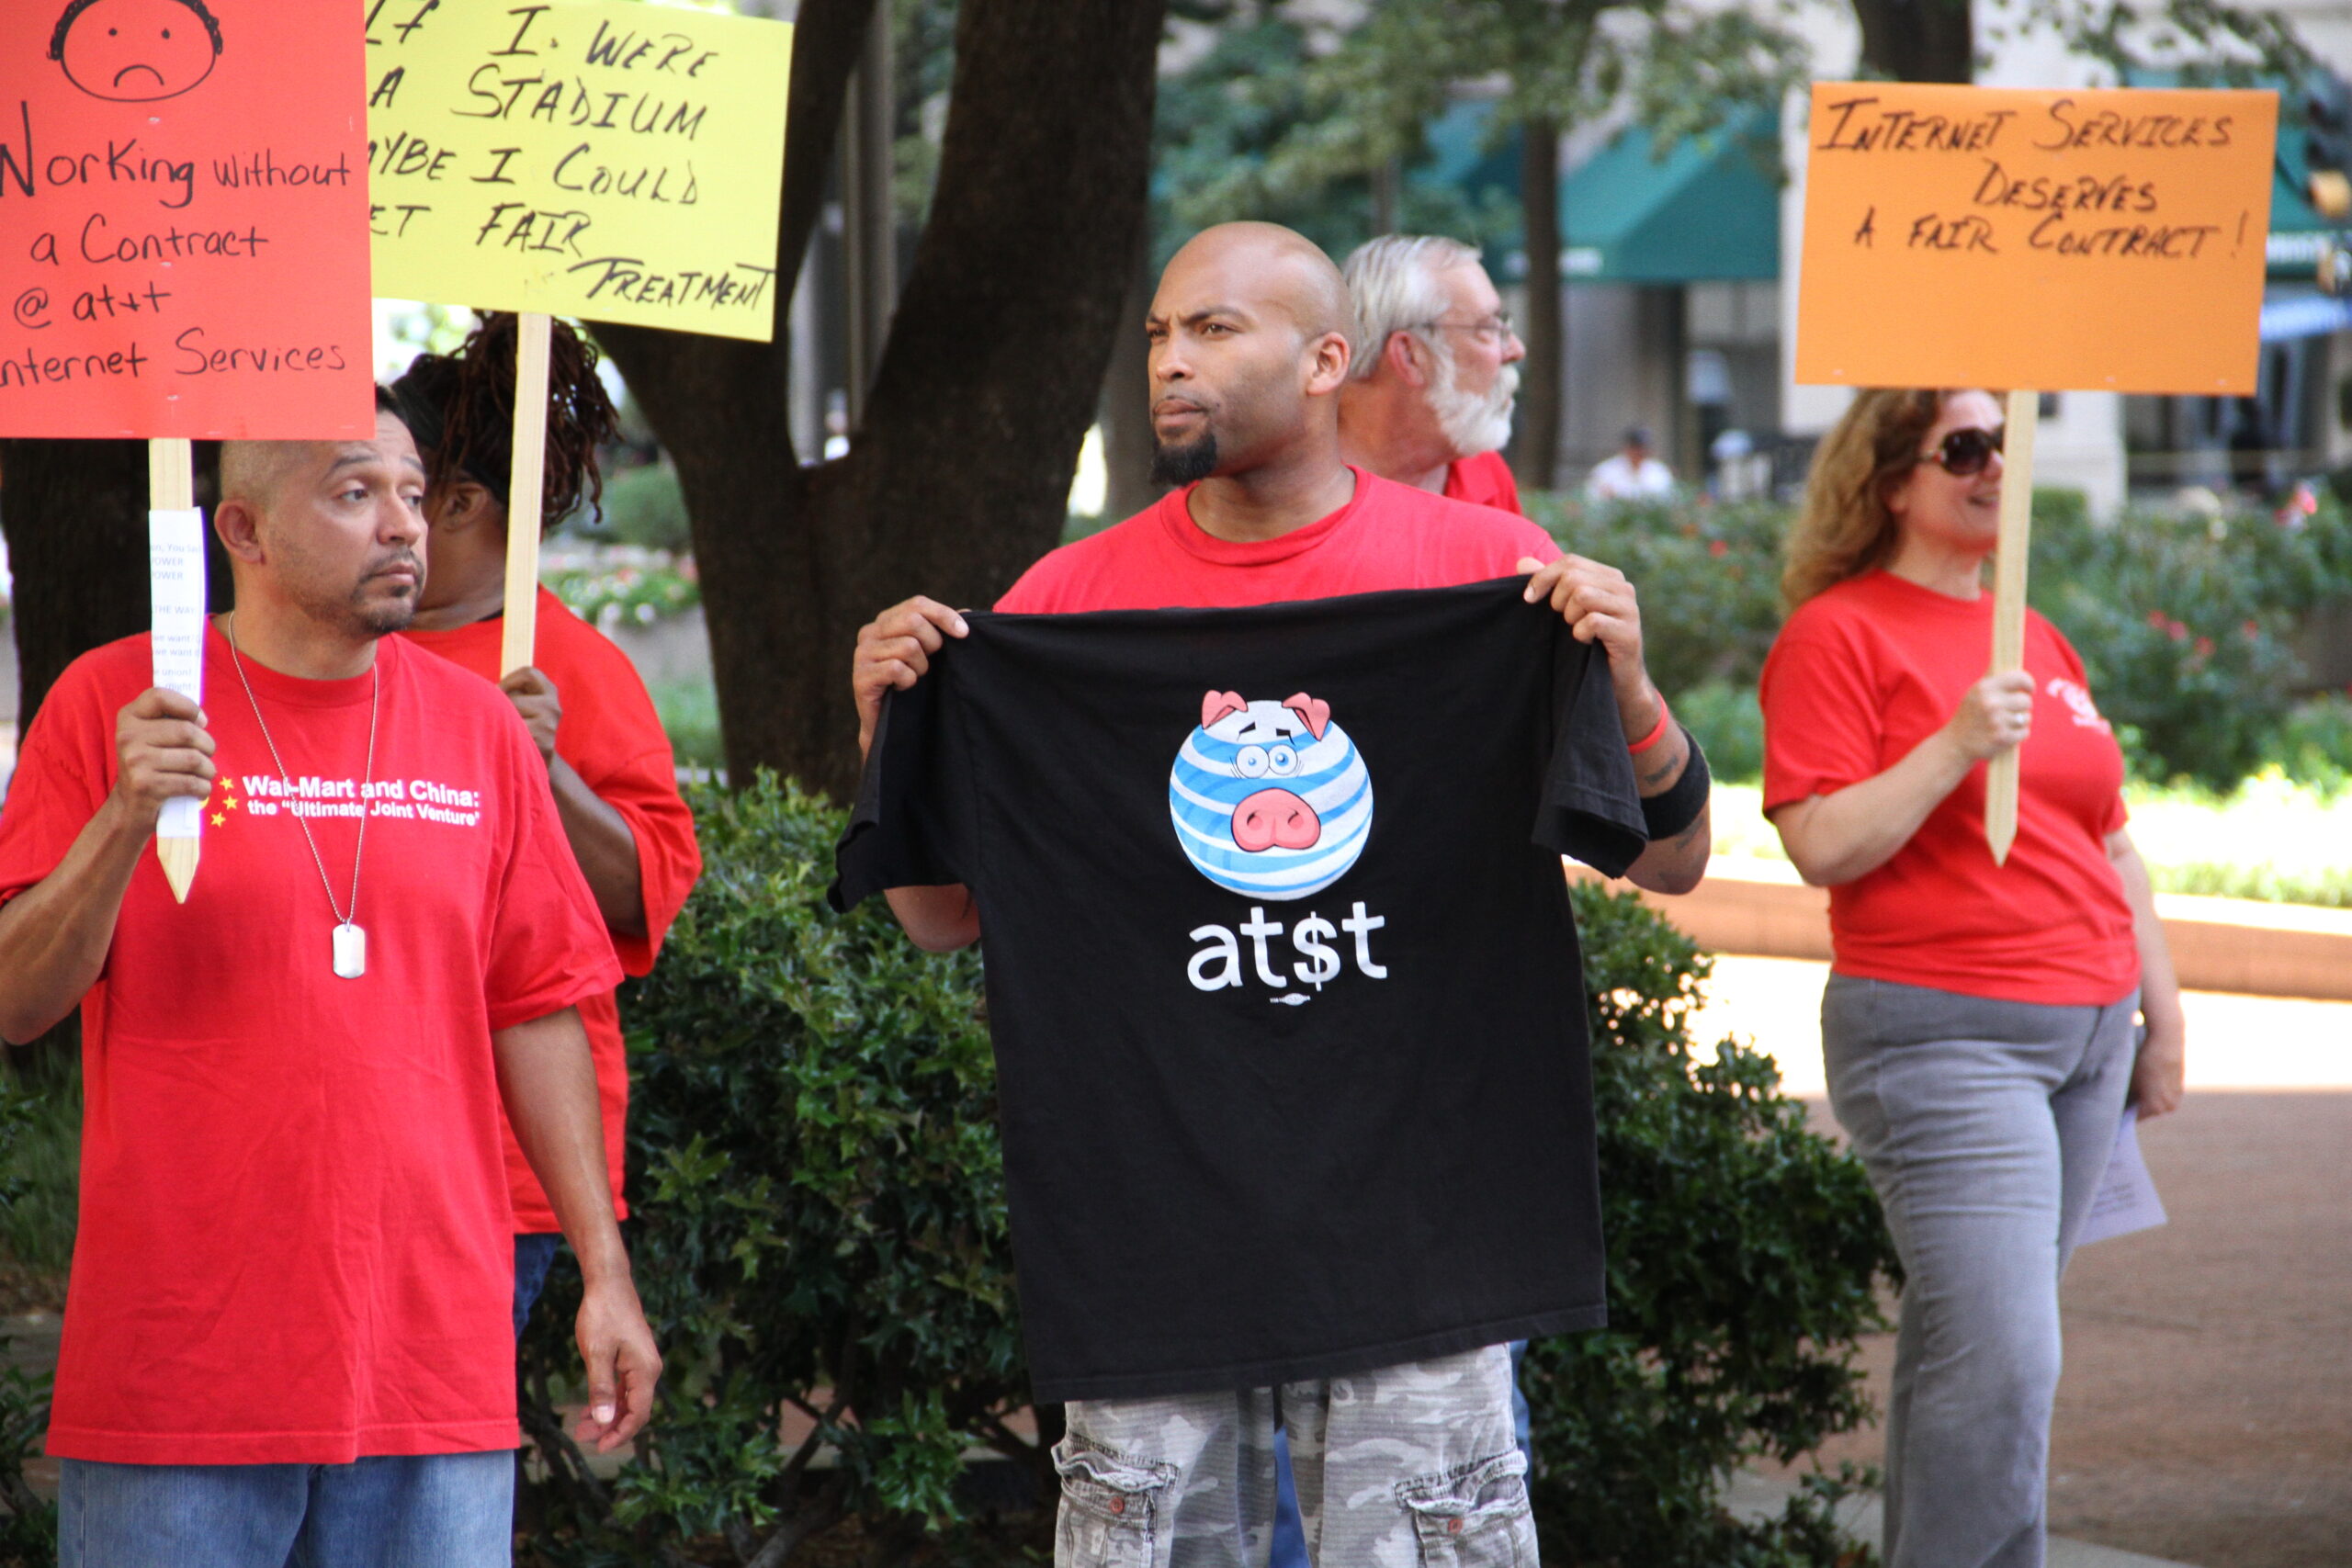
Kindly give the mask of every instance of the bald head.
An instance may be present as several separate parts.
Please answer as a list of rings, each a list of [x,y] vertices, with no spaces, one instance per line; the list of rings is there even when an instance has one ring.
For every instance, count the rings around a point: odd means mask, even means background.
[[[370,437],[320,441],[234,441],[223,444],[220,464],[220,497],[212,520],[235,577],[238,626],[305,624],[310,631],[358,643],[408,626],[424,580],[424,468],[407,429],[395,413],[379,409]]]
[[[220,490],[221,501],[242,501],[266,514],[285,479],[304,462],[314,442],[234,440],[222,443],[220,457]]]
[[[1209,228],[1184,243],[1164,269],[1148,317],[1156,475],[1173,483],[1243,472],[1301,456],[1302,447],[1329,446],[1336,466],[1336,393],[1347,372],[1351,310],[1345,285],[1330,258],[1306,238],[1280,225],[1245,220]]]
[[[1176,253],[1162,274],[1162,294],[1182,284],[1187,291],[1203,288],[1236,304],[1279,311],[1292,321],[1304,338],[1349,330],[1351,313],[1348,292],[1340,270],[1318,246],[1285,226],[1258,221],[1238,221],[1214,226],[1197,234]]]
[[[324,455],[338,443],[296,440],[228,440],[221,444],[219,466],[220,501],[240,501],[266,514],[287,479],[320,460],[333,460]],[[387,419],[401,429],[401,439],[407,440],[405,421],[392,394],[380,385],[373,389],[379,439],[388,438]]]

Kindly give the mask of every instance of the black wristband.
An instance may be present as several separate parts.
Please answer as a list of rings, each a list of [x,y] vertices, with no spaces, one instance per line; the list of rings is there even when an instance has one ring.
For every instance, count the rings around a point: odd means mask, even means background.
[[[1647,836],[1652,842],[1673,839],[1696,822],[1710,799],[1711,775],[1702,750],[1688,729],[1679,725],[1688,745],[1689,758],[1679,778],[1665,793],[1641,799]]]

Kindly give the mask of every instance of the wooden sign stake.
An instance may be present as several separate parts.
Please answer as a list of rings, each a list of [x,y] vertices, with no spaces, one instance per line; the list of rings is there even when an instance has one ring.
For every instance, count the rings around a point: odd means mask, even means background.
[[[185,510],[193,507],[192,443],[187,439],[150,439],[150,507],[154,510]],[[175,901],[185,903],[200,859],[200,839],[196,837],[156,837],[156,854]]]
[[[526,311],[519,314],[511,479],[507,512],[508,534],[501,665],[502,676],[531,664],[535,656],[536,618],[541,523],[551,320],[548,313]]]
[[[2035,438],[2040,393],[2031,389],[2012,389],[2007,395],[1995,583],[1995,606],[1991,673],[2023,669],[2026,596],[2030,538]],[[2006,751],[1990,761],[1985,793],[1985,825],[1988,843],[1996,864],[2004,864],[2016,835],[2021,746]]]

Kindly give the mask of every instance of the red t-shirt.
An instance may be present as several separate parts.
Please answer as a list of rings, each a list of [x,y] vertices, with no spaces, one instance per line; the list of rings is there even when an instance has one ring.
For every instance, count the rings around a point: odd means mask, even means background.
[[[1546,533],[1522,518],[1447,499],[1354,468],[1356,493],[1342,508],[1271,541],[1230,542],[1208,535],[1193,521],[1187,506],[1193,487],[1172,491],[1144,511],[1102,532],[1057,548],[1035,563],[997,604],[997,610],[1018,613],[1067,613],[1114,609],[1236,607],[1380,591],[1452,586],[1514,574],[1522,557],[1549,561],[1561,552]]]
[[[1984,835],[1985,766],[1974,767],[1885,865],[1830,890],[1834,965],[1839,973],[1992,998],[2055,1005],[2109,1005],[2137,985],[2139,967],[2130,910],[2104,839],[2124,824],[2121,751],[2090,698],[2081,660],[2055,627],[2029,611],[2024,660],[2036,683],[2035,723],[2021,753],[2018,833],[2005,867],[1994,863]],[[1770,654],[1760,682],[1766,736],[1765,810],[1828,794],[1886,771],[1943,724],[1988,665],[1994,600],[1961,601],[1879,570],[1829,588],[1793,613]]]
[[[650,971],[664,936],[699,875],[701,863],[691,816],[678,793],[673,750],[641,678],[628,657],[543,588],[539,592],[534,665],[555,683],[562,706],[556,750],[596,795],[622,816],[633,835],[640,872],[646,936],[610,934],[624,973],[640,976]],[[614,1201],[624,1216],[625,1116],[629,1092],[626,1050],[614,994],[607,992],[582,1000],[580,1009],[594,1055]],[[499,675],[503,620],[494,617],[453,629],[403,633],[411,641],[494,682]],[[503,1142],[516,1232],[552,1233],[560,1227],[510,1128]]]
[[[200,866],[185,906],[175,904],[152,851],[142,853],[123,901],[106,969],[83,1002],[85,1112],[77,1236],[47,1448],[51,1456],[129,1463],[337,1463],[369,1455],[478,1451],[515,1447],[511,1235],[492,1034],[609,992],[618,975],[602,920],[562,834],[540,759],[507,700],[474,677],[388,638],[377,650],[381,693],[372,773],[366,766],[376,675],[313,682],[243,666],[296,788],[288,793],[218,630],[207,637],[208,710],[220,776],[207,803]],[[86,653],[59,678],[31,727],[0,825],[0,901],[53,872],[114,784],[117,711],[152,683],[150,640],[142,634]],[[331,970],[332,906],[300,827],[307,820],[338,902],[348,900],[362,811],[368,813],[355,914],[368,939],[364,976],[340,979]]]
[[[1498,450],[1456,459],[1448,466],[1443,493],[1447,498],[1491,507],[1514,513],[1523,513],[1513,474]]]

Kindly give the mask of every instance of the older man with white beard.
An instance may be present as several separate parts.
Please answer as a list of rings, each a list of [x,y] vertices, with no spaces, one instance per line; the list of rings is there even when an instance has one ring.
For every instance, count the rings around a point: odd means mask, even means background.
[[[1341,269],[1352,303],[1351,365],[1339,403],[1340,448],[1345,459],[1382,477],[1461,501],[1521,513],[1516,480],[1499,450],[1510,439],[1520,362],[1527,352],[1475,247],[1446,237],[1387,234],[1365,243],[1350,254]],[[1306,1558],[1285,1442],[1278,1437],[1278,1505],[1270,1568],[1305,1568]],[[1512,1344],[1515,1435],[1523,1452],[1530,1449],[1530,1412],[1515,1381],[1526,1344]]]
[[[1353,304],[1351,377],[1340,395],[1340,443],[1345,458],[1380,476],[1455,499],[1519,513],[1516,483],[1498,449],[1509,440],[1520,361],[1527,352],[1474,247],[1444,237],[1390,234],[1368,242],[1351,254],[1342,269]]]

